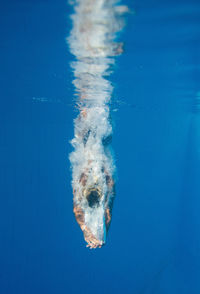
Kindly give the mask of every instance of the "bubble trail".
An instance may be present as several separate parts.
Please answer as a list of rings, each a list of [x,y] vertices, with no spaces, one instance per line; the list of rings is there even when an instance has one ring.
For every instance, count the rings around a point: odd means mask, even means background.
[[[74,122],[74,137],[71,142],[74,150],[70,155],[70,160],[72,168],[73,203],[75,217],[83,232],[87,247],[94,248],[100,248],[106,241],[106,237],[111,221],[113,201],[115,193],[114,174],[115,168],[110,148],[110,144],[112,135],[112,128],[109,105],[111,98],[113,88],[110,81],[107,79],[115,62],[114,56],[118,55],[122,53],[122,43],[115,41],[117,33],[123,28],[124,23],[122,18],[122,14],[128,11],[127,6],[115,5],[120,1],[112,0],[80,0],[74,2],[74,14],[71,16],[72,20],[72,28],[68,41],[71,53],[75,56],[75,60],[71,64],[74,74],[74,78],[73,83],[75,87],[76,105],[79,111],[79,115]]]

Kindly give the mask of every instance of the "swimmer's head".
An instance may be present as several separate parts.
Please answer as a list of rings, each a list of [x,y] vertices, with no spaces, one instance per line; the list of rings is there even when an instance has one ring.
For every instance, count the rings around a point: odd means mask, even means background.
[[[99,206],[100,200],[102,195],[101,194],[100,189],[96,188],[98,187],[93,187],[88,189],[87,188],[86,194],[85,192],[86,196],[86,197],[89,207],[92,208]]]

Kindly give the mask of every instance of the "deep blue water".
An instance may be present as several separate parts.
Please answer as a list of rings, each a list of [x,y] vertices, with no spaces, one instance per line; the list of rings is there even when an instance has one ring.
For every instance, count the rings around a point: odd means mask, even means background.
[[[200,2],[196,0],[170,1],[146,0],[124,1],[133,12],[126,16],[127,24],[119,39],[125,43],[124,52],[118,59],[111,79],[115,87],[113,98],[113,110],[114,128],[113,145],[117,168],[117,194],[114,205],[113,218],[106,246],[98,250],[85,249],[82,233],[73,217],[72,206],[71,174],[68,156],[72,149],[69,143],[73,136],[73,119],[77,115],[73,107],[72,73],[69,64],[72,58],[65,41],[71,28],[69,16],[73,9],[64,1],[16,1],[1,1],[0,20],[0,82],[1,86],[0,129],[0,179],[1,183],[0,226],[0,294],[34,294],[38,293],[59,294],[69,293],[186,294],[200,294],[200,198],[200,37]]]

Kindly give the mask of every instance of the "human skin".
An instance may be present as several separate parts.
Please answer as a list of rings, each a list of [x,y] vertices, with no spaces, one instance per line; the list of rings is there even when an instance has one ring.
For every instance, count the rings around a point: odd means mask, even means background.
[[[91,249],[96,248],[101,248],[104,244],[104,242],[103,242],[96,237],[94,235],[86,224],[85,221],[85,213],[82,207],[75,201],[74,202],[74,206],[73,211],[75,215],[76,220],[80,227],[83,232],[85,241],[87,242],[87,246]],[[106,233],[107,234],[111,221],[111,219],[112,205],[108,206],[108,203],[104,208],[104,217],[105,221]],[[114,182],[111,177],[107,174],[106,177],[107,184],[109,189],[110,193],[112,193],[114,185]],[[80,178],[79,183],[84,187],[85,187],[87,182],[87,178],[86,174],[83,173]],[[76,198],[76,191],[74,190],[73,192],[74,196],[74,201]],[[85,197],[85,195],[81,195],[81,197]]]

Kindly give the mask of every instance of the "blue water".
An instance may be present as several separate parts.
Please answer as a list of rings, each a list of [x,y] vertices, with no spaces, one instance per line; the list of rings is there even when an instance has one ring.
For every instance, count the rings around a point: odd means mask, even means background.
[[[199,72],[200,60],[200,2],[193,0],[182,1],[124,0],[123,4],[127,4],[132,12],[126,16],[126,26],[119,39],[125,43],[124,52],[117,60],[111,79],[115,88],[113,96],[113,111],[114,127],[113,146],[117,168],[117,194],[114,205],[112,222],[107,243],[102,249],[92,250],[85,248],[82,233],[73,217],[72,206],[71,173],[68,155],[72,150],[69,142],[73,136],[73,119],[77,115],[73,107],[73,89],[71,82],[73,77],[69,64],[72,59],[65,40],[71,28],[69,16],[73,9],[64,1],[16,1],[12,0],[2,2],[0,13],[0,82],[1,86],[0,129],[0,184],[1,188],[0,221],[0,294],[33,294],[40,293],[55,294],[73,293],[182,294],[200,294],[200,213],[200,76]]]

